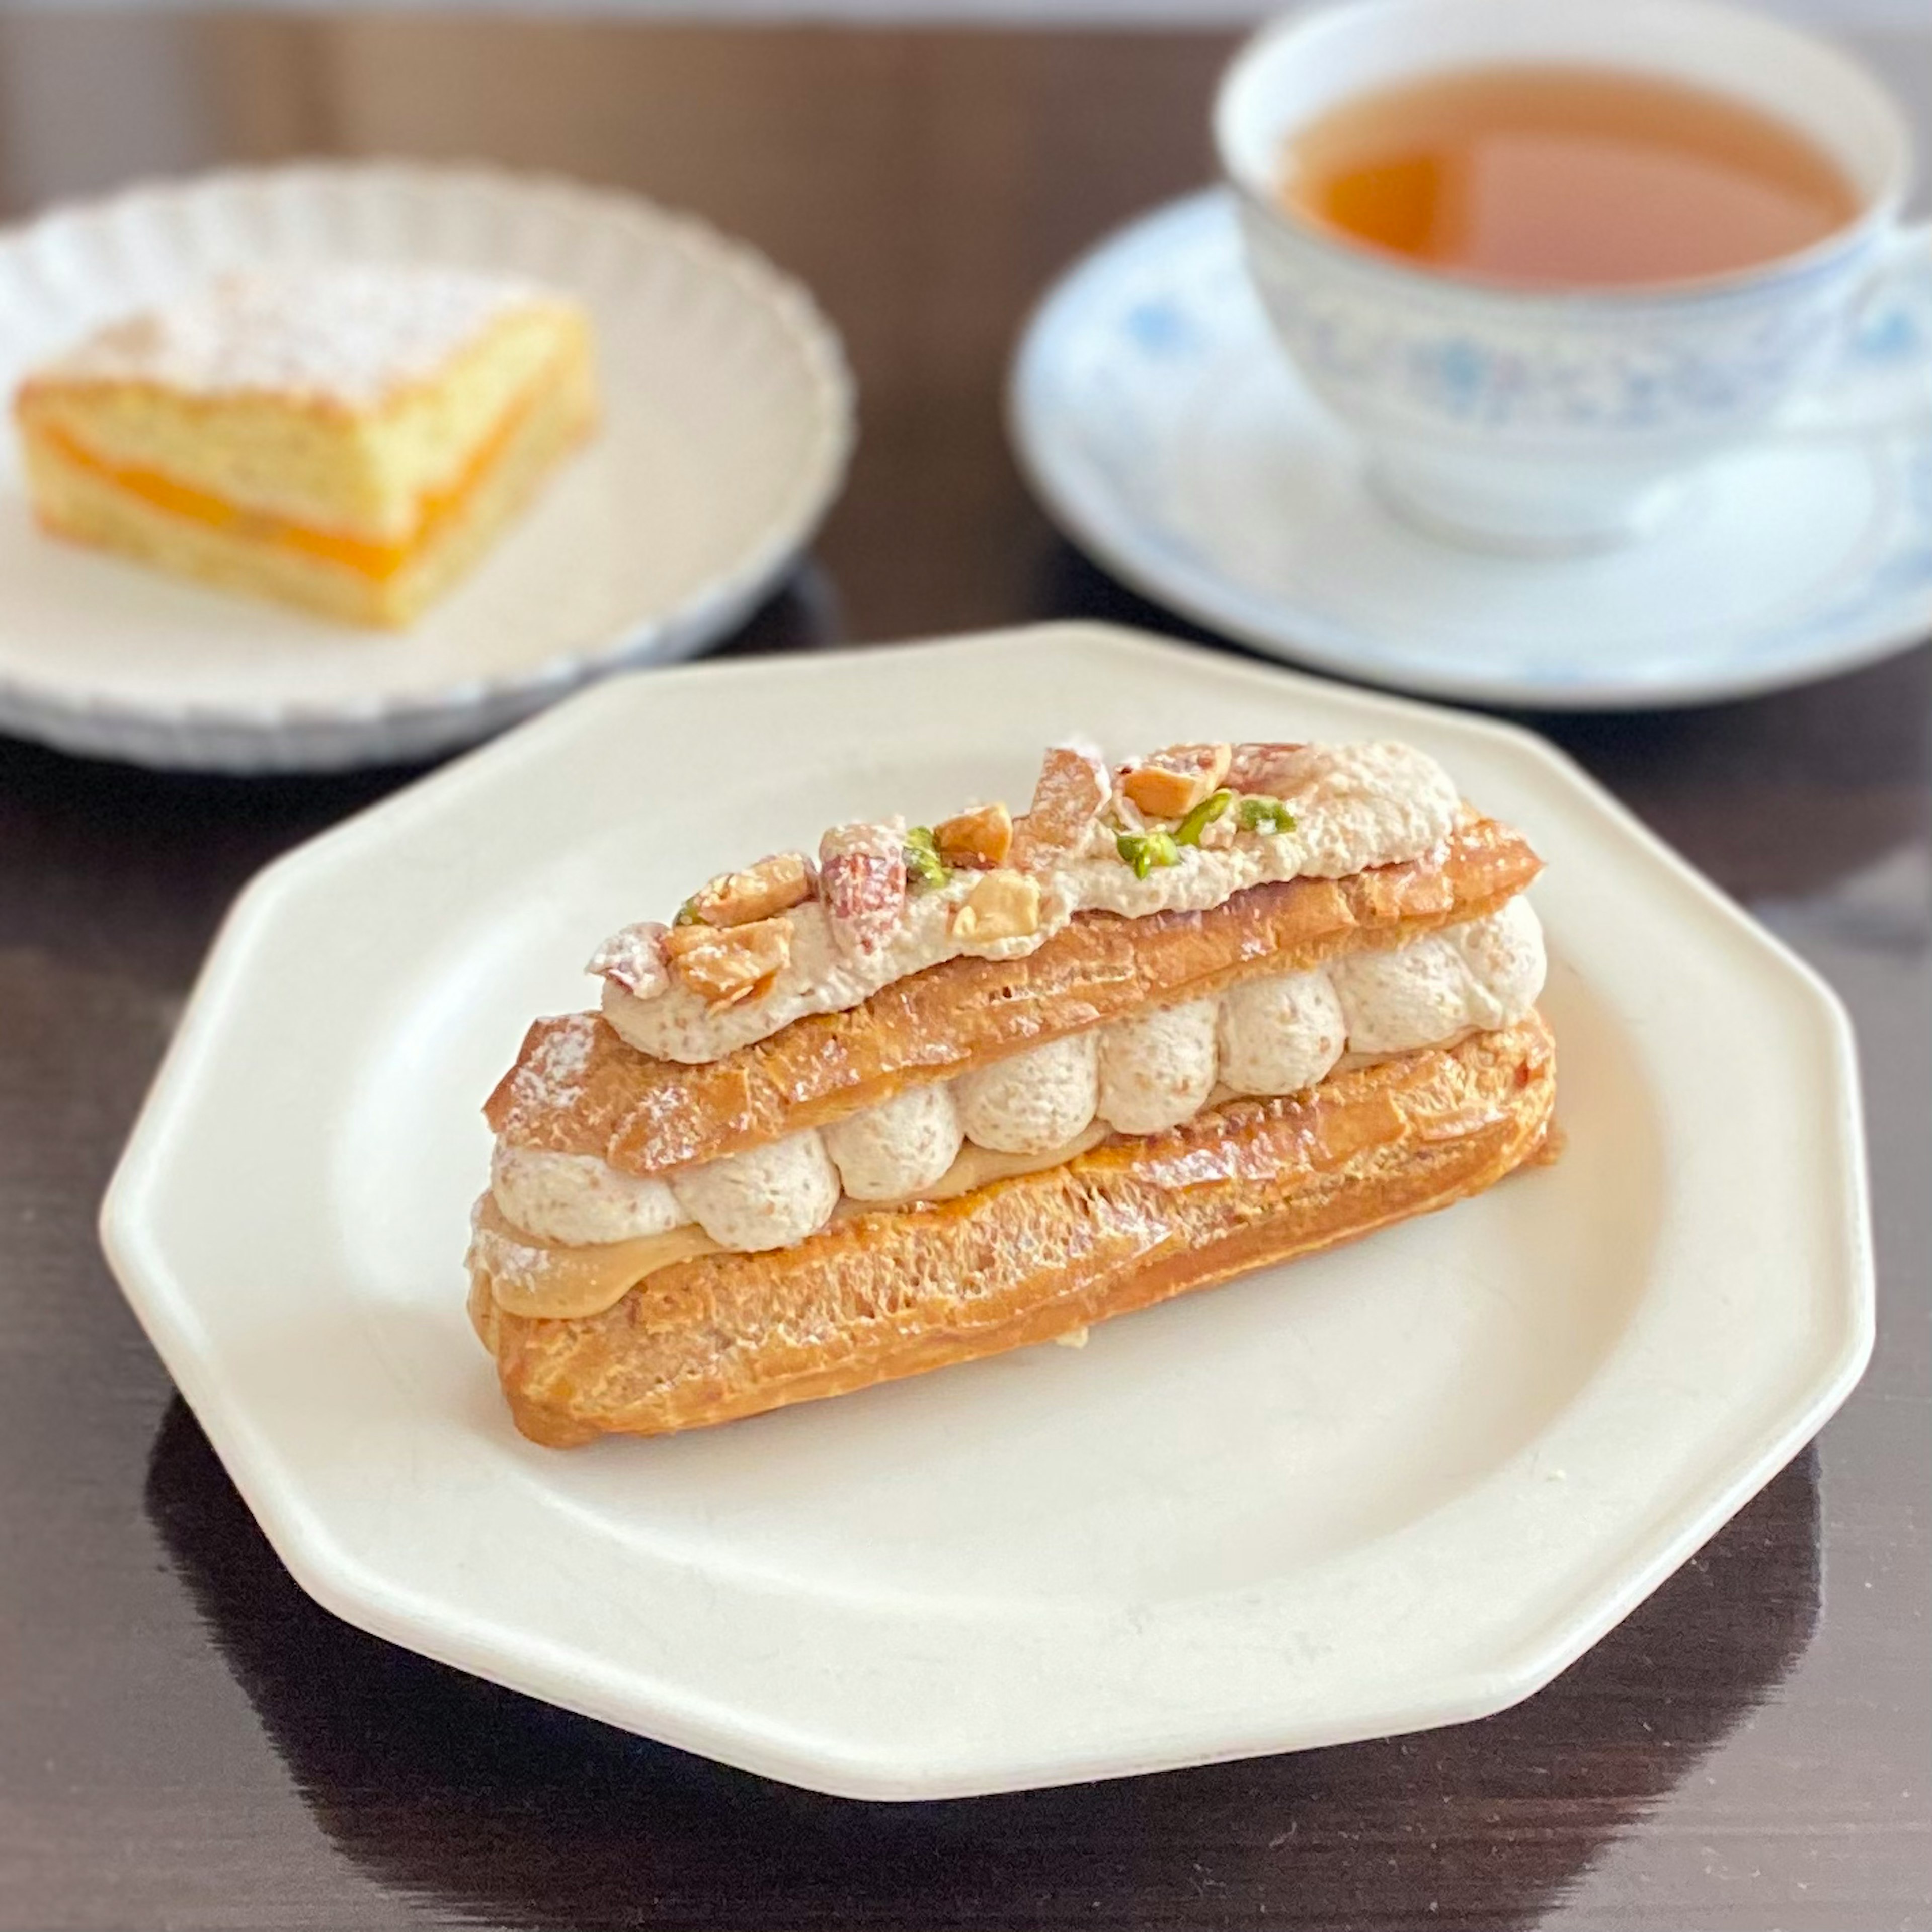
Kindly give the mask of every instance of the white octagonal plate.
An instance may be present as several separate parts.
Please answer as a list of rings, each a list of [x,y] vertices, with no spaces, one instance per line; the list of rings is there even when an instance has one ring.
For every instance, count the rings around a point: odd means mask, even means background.
[[[832,1792],[896,1798],[1018,1788],[1328,1743],[1476,1717],[1534,1691],[1626,1613],[1796,1451],[1852,1386],[1869,1352],[1874,1310],[1852,1045],[1843,1010],[1820,982],[1546,745],[1522,732],[1097,626],[1059,626],[898,650],[674,670],[604,684],[284,858],[244,893],[215,949],[103,1210],[108,1255],[148,1331],[283,1559],[322,1604],[366,1628],[507,1685],[737,1765]],[[1097,1329],[1084,1351],[1045,1347],[686,1437],[551,1453],[514,1435],[464,1314],[466,1222],[489,1144],[478,1107],[534,1015],[586,1003],[578,964],[605,931],[674,901],[693,879],[844,817],[1026,793],[1040,744],[1078,728],[1120,748],[1180,738],[1406,736],[1442,758],[1471,798],[1526,828],[1550,865],[1534,892],[1550,934],[1564,1156],[1445,1214]]]

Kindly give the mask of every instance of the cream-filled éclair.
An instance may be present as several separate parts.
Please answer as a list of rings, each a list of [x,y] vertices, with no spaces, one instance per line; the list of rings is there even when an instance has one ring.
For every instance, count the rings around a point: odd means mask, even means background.
[[[1467,806],[1436,762],[1406,745],[1184,744],[1113,766],[1085,745],[1049,750],[1028,811],[980,803],[928,827],[892,819],[832,827],[812,855],[783,853],[700,886],[668,922],[626,926],[592,956],[602,1010],[537,1023],[486,1109],[498,1138],[470,1251],[473,1312],[521,1427],[545,1442],[694,1426],[1040,1339],[1476,1190],[1541,1146],[1553,1084],[1547,1033],[1533,1010],[1546,971],[1541,926],[1522,892],[1539,863],[1520,836]]]

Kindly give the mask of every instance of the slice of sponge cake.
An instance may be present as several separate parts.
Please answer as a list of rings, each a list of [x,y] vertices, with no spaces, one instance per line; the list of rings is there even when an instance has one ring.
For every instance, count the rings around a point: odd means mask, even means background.
[[[171,306],[112,324],[28,377],[15,399],[35,512],[49,530],[212,584],[279,598],[356,622],[405,625],[477,558],[560,454],[588,430],[596,411],[589,324],[577,306],[532,284],[507,277],[442,268],[323,264],[232,275]]]

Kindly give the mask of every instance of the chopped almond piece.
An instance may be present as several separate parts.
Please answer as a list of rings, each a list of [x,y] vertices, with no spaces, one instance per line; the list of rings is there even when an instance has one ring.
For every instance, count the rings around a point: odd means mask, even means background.
[[[1034,934],[1040,929],[1040,888],[1036,879],[1014,870],[997,870],[987,873],[954,913],[951,927],[954,936],[963,944],[982,945]]]
[[[894,826],[859,823],[832,828],[824,835],[820,848],[820,892],[835,941],[843,950],[872,955],[884,946],[898,929],[906,902],[907,879],[903,832]]]
[[[1008,856],[1013,840],[1012,822],[1004,802],[973,806],[941,822],[934,828],[934,837],[942,862],[952,868],[984,870],[1000,866]]]
[[[1121,792],[1142,814],[1154,820],[1181,818],[1207,794],[1208,787],[1197,775],[1176,772],[1153,766],[1144,766],[1124,772],[1120,781]]]
[[[1112,790],[1106,768],[1099,758],[1078,747],[1064,746],[1052,748],[1046,754],[1029,811],[1016,826],[1010,857],[1015,865],[1027,870],[1042,869],[1060,856],[1078,850]]]
[[[782,916],[750,923],[723,928],[694,924],[674,928],[664,938],[664,946],[674,976],[717,1011],[763,995],[790,959],[792,929],[789,918]]]
[[[1166,748],[1156,754],[1150,762],[1164,764],[1172,761],[1178,769],[1199,770],[1204,776],[1208,792],[1220,788],[1225,782],[1232,760],[1232,747],[1226,742],[1206,744],[1192,743]]]
[[[1182,817],[1210,794],[1221,783],[1230,767],[1231,746],[1224,743],[1183,745],[1167,748],[1121,774],[1120,793],[1148,818],[1166,819]]]
[[[802,854],[792,853],[770,856],[746,870],[719,875],[692,896],[688,904],[699,920],[714,926],[730,927],[766,920],[800,904],[811,896],[813,878],[812,866]]]
[[[1300,757],[1306,748],[1303,742],[1248,742],[1234,746],[1226,782],[1238,792],[1280,797],[1292,790],[1305,761]]]
[[[666,967],[667,928],[657,922],[643,922],[625,927],[604,940],[586,965],[586,972],[605,977],[638,998],[650,998],[667,989],[669,982]]]

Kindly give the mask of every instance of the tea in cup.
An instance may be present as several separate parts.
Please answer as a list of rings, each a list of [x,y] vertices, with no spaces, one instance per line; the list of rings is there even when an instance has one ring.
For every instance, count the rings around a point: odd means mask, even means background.
[[[1408,519],[1453,537],[1527,551],[1586,548],[1636,536],[1665,513],[1700,464],[1770,428],[1797,395],[1826,378],[1876,283],[1932,268],[1932,239],[1898,224],[1912,161],[1904,119],[1882,88],[1832,46],[1753,13],[1702,0],[1354,0],[1265,28],[1235,60],[1220,87],[1215,128],[1224,170],[1236,190],[1250,269],[1278,333],[1309,387],[1361,437],[1380,492]]]

